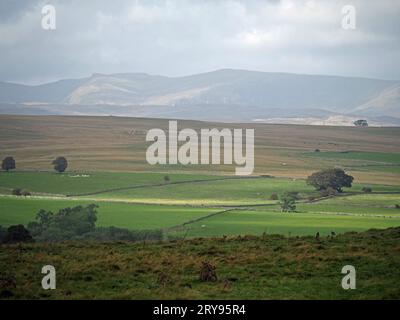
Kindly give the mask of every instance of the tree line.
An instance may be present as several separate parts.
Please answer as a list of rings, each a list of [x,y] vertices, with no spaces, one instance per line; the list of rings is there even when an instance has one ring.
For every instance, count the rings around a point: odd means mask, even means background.
[[[39,242],[56,242],[81,240],[92,241],[133,241],[131,242],[151,240],[153,241],[162,240],[163,236],[162,230],[131,230],[115,227],[96,227],[97,215],[97,210],[98,206],[95,204],[90,204],[86,206],[67,207],[54,212],[42,209],[37,213],[35,221],[29,222],[26,227],[23,225],[14,225],[7,228],[0,227],[0,243]]]

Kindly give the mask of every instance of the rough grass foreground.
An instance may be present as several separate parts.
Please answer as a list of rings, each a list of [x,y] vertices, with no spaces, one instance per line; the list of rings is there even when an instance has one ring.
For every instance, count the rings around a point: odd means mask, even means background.
[[[332,237],[290,237],[276,236],[194,239],[155,243],[79,243],[0,245],[0,286],[2,298],[19,299],[94,299],[231,299],[400,299],[400,228],[391,228],[384,230],[371,230],[361,233],[348,233]],[[45,291],[41,287],[41,267],[48,264],[54,265],[57,273],[57,289]],[[344,291],[341,286],[341,268],[349,264],[356,268],[357,289]],[[210,281],[201,281],[204,265],[212,266],[214,274]]]

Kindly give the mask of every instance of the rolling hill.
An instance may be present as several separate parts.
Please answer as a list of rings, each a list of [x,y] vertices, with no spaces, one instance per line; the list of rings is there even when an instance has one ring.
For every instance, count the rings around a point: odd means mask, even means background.
[[[211,121],[301,123],[351,125],[353,120],[362,117],[367,118],[372,125],[400,125],[400,82],[384,80],[347,77],[274,73],[226,69],[211,72],[181,77],[169,77],[139,73],[109,74],[94,74],[88,78],[64,80],[36,86],[30,86],[0,82],[0,113],[33,114],[70,114],[115,115],[204,120]]]

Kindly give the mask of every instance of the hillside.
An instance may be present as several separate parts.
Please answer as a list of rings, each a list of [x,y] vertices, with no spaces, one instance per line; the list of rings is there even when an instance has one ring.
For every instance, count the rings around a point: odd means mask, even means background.
[[[362,233],[348,233],[334,237],[323,237],[319,242],[313,237],[287,237],[275,235],[186,240],[155,243],[77,243],[2,245],[0,258],[1,278],[1,297],[15,299],[178,299],[400,299],[400,289],[398,285],[400,280],[399,227],[383,230],[372,230]],[[40,285],[43,276],[40,272],[42,265],[53,264],[57,272],[57,290],[43,291]],[[343,290],[341,286],[341,267],[351,264],[357,269],[357,290]],[[203,262],[211,263],[216,269],[217,281],[204,283],[199,280],[200,269]]]
[[[374,79],[329,76],[258,72],[254,71],[225,69],[212,72],[181,77],[169,77],[136,73],[114,74],[94,74],[89,78],[66,80],[35,86],[30,86],[6,83],[0,83],[0,113],[14,113],[8,104],[13,104],[16,114],[65,114],[118,115],[152,117],[163,117],[215,121],[244,121],[304,123],[314,124],[319,121],[327,121],[318,124],[343,124],[351,125],[353,120],[365,116],[375,125],[398,125],[400,116],[398,112],[400,105],[399,82]],[[338,122],[335,117],[342,117]]]

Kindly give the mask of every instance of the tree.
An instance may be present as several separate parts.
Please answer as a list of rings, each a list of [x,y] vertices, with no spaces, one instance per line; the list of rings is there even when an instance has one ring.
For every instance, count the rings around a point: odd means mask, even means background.
[[[307,178],[307,185],[311,185],[320,191],[323,190],[327,190],[329,187],[341,193],[343,187],[351,187],[354,177],[346,174],[344,170],[336,168],[334,169],[329,169],[316,172]]]
[[[96,212],[97,205],[91,204],[85,207],[81,206],[62,208],[56,214],[50,211],[40,210],[37,215],[36,221],[28,223],[28,228],[31,233],[37,240],[44,241],[60,241],[69,240],[80,237],[89,232],[93,232],[95,229],[95,223],[97,219]]]
[[[54,165],[54,169],[58,172],[61,173],[65,171],[68,166],[68,163],[66,158],[61,156],[59,157],[58,157],[54,160],[53,160],[52,164]]]
[[[4,238],[7,233],[7,229],[3,227],[0,225],[0,243],[2,242]]]
[[[3,243],[10,243],[29,242],[33,242],[33,239],[28,230],[22,225],[13,225],[15,226],[10,226],[7,230],[7,232],[3,238]]]
[[[359,119],[361,120],[357,120],[353,122],[354,125],[358,127],[367,127],[368,125],[368,124],[367,120]]]
[[[22,189],[18,188],[14,188],[16,189],[12,189],[12,195],[19,196],[23,195],[22,194]]]
[[[16,164],[14,158],[10,156],[4,158],[2,162],[2,169],[7,171],[12,170],[16,168]]]
[[[19,188],[14,188],[16,189],[12,189],[11,193],[13,194],[11,195],[20,196],[29,196],[32,194],[29,191],[23,190]]]
[[[282,213],[283,212],[292,212],[296,210],[296,203],[295,205],[296,199],[291,196],[286,194],[286,195],[283,196],[280,203]]]

